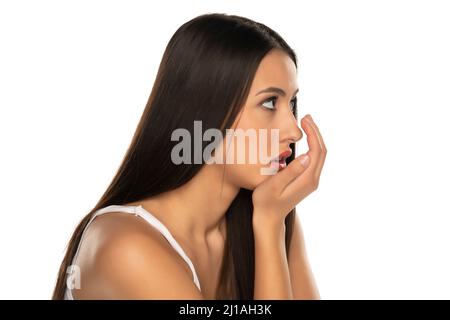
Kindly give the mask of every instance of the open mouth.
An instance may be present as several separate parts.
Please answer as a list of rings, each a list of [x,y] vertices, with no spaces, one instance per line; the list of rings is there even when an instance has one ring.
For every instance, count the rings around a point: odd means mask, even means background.
[[[291,149],[286,151],[282,152],[279,156],[273,159],[272,158],[271,165],[273,167],[278,168],[278,170],[283,170],[286,166],[286,160],[292,153]]]

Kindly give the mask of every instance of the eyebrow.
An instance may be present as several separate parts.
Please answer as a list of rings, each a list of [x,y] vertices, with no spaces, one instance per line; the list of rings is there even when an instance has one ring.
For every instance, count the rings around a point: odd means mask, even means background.
[[[280,88],[276,87],[269,87],[267,88],[262,90],[257,93],[256,95],[258,95],[262,93],[270,92],[274,92],[279,94],[284,97],[286,94],[284,90]],[[299,90],[298,88],[297,88],[293,95],[295,95]]]

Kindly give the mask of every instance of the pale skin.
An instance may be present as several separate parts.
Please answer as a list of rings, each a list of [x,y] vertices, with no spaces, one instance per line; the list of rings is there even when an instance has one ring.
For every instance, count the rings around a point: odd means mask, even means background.
[[[194,284],[191,271],[186,263],[158,231],[138,217],[122,213],[110,213],[96,218],[87,230],[76,263],[81,268],[81,289],[71,290],[75,299],[214,299],[217,286],[225,239],[225,212],[241,188],[253,190],[253,227],[255,242],[255,299],[321,299],[309,264],[299,215],[297,214],[288,260],[286,255],[284,217],[307,196],[318,188],[321,173],[327,151],[317,125],[309,115],[301,119],[300,124],[307,137],[309,162],[305,165],[301,164],[298,157],[276,175],[261,175],[260,169],[264,164],[218,164],[204,165],[198,174],[186,184],[174,190],[129,205],[141,205],[161,221],[170,231],[192,261],[200,281],[201,291]],[[266,55],[259,66],[244,106],[233,127],[238,128],[279,128],[279,151],[288,150],[289,145],[300,140],[303,134],[291,110],[291,103],[298,88],[295,64],[285,53],[277,49]],[[276,92],[257,93],[269,87],[277,87],[286,92],[284,96]],[[273,96],[277,96],[276,102],[266,100]]]

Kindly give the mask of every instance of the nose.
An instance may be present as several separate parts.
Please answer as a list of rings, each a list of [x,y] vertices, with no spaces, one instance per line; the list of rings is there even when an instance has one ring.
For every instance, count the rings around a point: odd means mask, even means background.
[[[303,134],[301,130],[297,124],[297,120],[292,113],[291,115],[290,113],[289,119],[286,119],[284,123],[284,133],[282,137],[281,141],[288,142],[286,143],[290,144],[294,143],[300,140],[303,136]]]

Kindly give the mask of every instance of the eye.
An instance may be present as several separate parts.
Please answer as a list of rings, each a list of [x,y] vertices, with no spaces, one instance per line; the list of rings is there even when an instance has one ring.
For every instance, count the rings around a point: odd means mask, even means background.
[[[294,97],[291,101],[291,111],[294,112],[294,110],[297,106],[297,97]]]
[[[275,104],[277,100],[278,97],[276,96],[272,96],[261,103],[262,106],[267,109],[271,111],[275,111],[276,109]],[[290,107],[292,112],[294,112],[294,110],[297,106],[297,97],[294,97],[290,102]]]
[[[275,106],[274,103],[276,102],[277,98],[276,96],[273,96],[264,101],[261,105],[265,108],[270,110],[273,111],[275,110]]]

